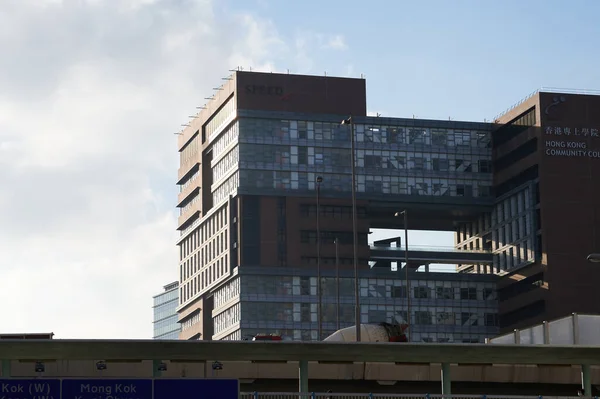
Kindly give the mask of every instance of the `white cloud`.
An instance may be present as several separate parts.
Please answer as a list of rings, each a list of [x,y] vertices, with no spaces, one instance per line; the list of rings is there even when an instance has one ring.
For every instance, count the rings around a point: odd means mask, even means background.
[[[325,48],[340,50],[344,50],[347,49],[347,45],[343,36],[338,34],[333,36],[329,37],[324,45]]]
[[[298,71],[312,66],[310,51],[328,41],[311,41],[305,45],[303,57],[295,58],[296,44],[283,41],[272,22],[248,15],[218,18],[210,0],[48,1],[18,0],[2,2],[0,13],[0,71],[0,201],[0,301],[3,305],[0,332],[54,331],[59,338],[72,337],[151,337],[151,296],[177,277],[175,191],[174,178],[178,166],[174,133],[233,66],[243,65],[263,69],[289,68]]]

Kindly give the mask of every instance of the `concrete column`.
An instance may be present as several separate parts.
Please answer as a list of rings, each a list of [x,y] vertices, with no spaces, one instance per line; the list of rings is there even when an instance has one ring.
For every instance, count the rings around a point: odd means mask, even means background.
[[[584,396],[586,397],[590,397],[592,396],[591,391],[591,369],[590,365],[582,365],[581,367],[582,387],[584,391]]]
[[[300,361],[299,362],[299,392],[302,393],[308,393],[308,361],[302,360]]]
[[[442,395],[449,397],[451,394],[451,383],[450,368],[450,364],[448,363],[442,363],[441,373],[442,391]]]
[[[11,376],[11,361],[9,360],[2,360],[2,378],[10,378]]]

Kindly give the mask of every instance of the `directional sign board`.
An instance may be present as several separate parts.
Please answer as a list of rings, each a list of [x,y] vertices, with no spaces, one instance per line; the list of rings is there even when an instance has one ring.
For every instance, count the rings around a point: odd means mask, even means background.
[[[154,382],[154,399],[171,399],[175,398],[180,399],[238,399],[239,395],[239,384],[238,380],[224,379],[189,379],[156,379]]]
[[[62,384],[60,379],[22,379],[12,378],[10,379],[0,379],[0,399],[156,399],[239,399],[239,380],[221,379],[126,379],[63,379]]]
[[[60,380],[42,379],[0,379],[0,398],[5,399],[60,399]]]
[[[134,379],[64,379],[62,383],[62,399],[152,399],[152,380],[148,379],[144,380]]]

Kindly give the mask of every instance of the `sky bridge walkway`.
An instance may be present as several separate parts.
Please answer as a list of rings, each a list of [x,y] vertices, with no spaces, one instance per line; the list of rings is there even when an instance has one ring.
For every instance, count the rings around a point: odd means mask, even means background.
[[[442,247],[414,246],[408,245],[408,259],[410,267],[416,267],[428,264],[491,264],[493,261],[493,255],[491,251],[485,250],[460,250],[453,247]],[[405,262],[405,247],[395,247],[379,245],[371,245],[370,260],[376,262],[375,267],[386,267],[389,262]]]

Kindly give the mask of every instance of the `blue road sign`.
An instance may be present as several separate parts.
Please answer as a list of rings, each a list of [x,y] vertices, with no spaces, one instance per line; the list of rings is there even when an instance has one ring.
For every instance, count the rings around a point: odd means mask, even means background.
[[[171,399],[175,398],[180,399],[238,399],[239,393],[239,384],[238,380],[226,379],[191,379],[185,378],[183,379],[156,379],[154,382],[154,399]]]
[[[0,398],[13,399],[60,399],[60,380],[56,379],[0,379]]]
[[[62,382],[62,399],[152,399],[152,380],[148,379],[64,379]]]

